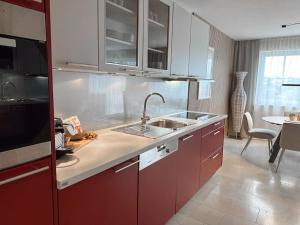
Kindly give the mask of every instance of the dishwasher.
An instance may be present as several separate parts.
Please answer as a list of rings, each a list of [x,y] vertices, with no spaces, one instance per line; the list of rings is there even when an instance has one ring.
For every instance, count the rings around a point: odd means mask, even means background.
[[[176,196],[177,170],[176,170],[178,147],[178,140],[176,139],[156,147],[140,155],[139,178],[139,191],[138,214],[138,225],[163,225],[175,214]]]

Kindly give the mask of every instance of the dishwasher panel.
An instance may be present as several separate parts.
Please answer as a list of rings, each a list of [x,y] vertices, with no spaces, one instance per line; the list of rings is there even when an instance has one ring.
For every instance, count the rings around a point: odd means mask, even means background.
[[[160,160],[169,155],[177,151],[178,149],[178,140],[176,139],[177,140],[172,140],[168,142],[150,150],[140,155],[140,164],[139,169],[140,171],[155,163]]]
[[[177,168],[178,155],[177,146],[177,141],[174,141],[153,149],[141,155],[140,160],[139,185],[138,219],[138,225],[164,225],[175,213],[176,202]]]

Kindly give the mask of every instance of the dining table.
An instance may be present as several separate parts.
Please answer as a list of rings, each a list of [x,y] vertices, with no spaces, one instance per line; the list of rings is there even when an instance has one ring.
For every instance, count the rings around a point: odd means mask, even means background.
[[[262,118],[262,120],[266,122],[274,125],[281,126],[281,128],[283,124],[289,120],[289,117],[281,116],[267,116]],[[281,131],[280,131],[272,147],[272,152],[269,159],[269,163],[274,163],[280,150],[280,143]]]

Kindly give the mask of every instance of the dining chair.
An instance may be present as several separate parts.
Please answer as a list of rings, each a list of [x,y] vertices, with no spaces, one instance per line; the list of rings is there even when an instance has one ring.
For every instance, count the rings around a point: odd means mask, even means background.
[[[241,153],[241,155],[242,155],[249,145],[253,138],[264,139],[268,141],[269,155],[271,155],[272,151],[272,145],[273,147],[272,138],[273,140],[276,136],[276,132],[274,130],[262,128],[254,128],[254,125],[252,117],[250,113],[248,112],[247,111],[244,115],[244,122],[243,122],[246,133],[248,136],[248,140]]]
[[[300,151],[300,143],[299,139],[300,135],[300,123],[284,123],[283,126],[281,133],[280,141],[281,153],[278,162],[277,166],[276,171],[277,172],[281,162],[283,156],[286,150],[299,151]]]

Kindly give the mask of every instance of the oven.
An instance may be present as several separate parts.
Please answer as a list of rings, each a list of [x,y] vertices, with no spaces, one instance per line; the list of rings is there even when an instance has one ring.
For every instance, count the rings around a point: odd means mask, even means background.
[[[47,53],[45,36],[45,17],[43,13],[10,4],[6,2],[0,1],[0,170],[5,169],[46,157],[51,154],[50,135],[50,116],[49,109]]]

